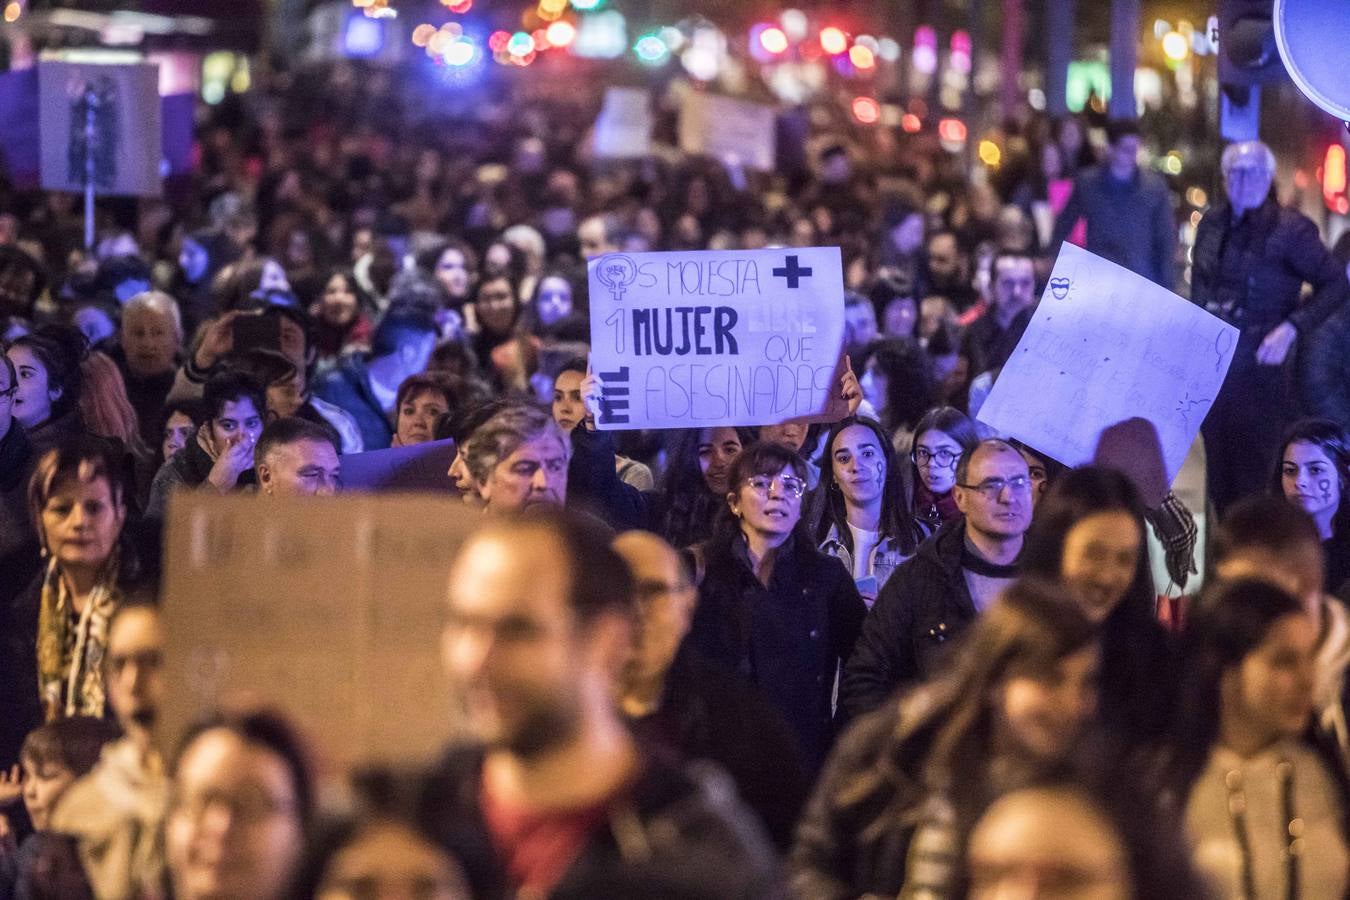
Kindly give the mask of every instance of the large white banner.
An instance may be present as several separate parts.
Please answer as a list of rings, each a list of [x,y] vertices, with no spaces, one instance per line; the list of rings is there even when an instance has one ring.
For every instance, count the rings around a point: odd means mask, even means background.
[[[1151,281],[1069,243],[1064,244],[1036,313],[977,416],[981,421],[1072,467],[1092,461],[1103,431],[1131,419],[1144,419],[1156,429],[1169,482],[1175,478],[1222,385],[1237,345],[1237,329]]]
[[[41,155],[41,184],[44,189],[83,193],[88,172],[86,164],[92,154],[93,185],[98,195],[160,196],[161,188],[162,127],[157,64],[100,64],[47,61],[38,66]],[[92,118],[92,142],[88,137]]]
[[[837,420],[847,412],[837,388],[843,369],[843,282],[839,248],[791,248],[753,251],[709,251],[609,254],[588,261],[593,368],[604,382],[602,413],[597,423],[601,429],[662,428],[776,424],[790,419]]]

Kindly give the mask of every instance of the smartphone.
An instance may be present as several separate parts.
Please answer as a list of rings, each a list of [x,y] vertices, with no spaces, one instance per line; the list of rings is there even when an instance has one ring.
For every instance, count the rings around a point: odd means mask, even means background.
[[[247,314],[236,317],[233,323],[233,349],[235,353],[260,349],[280,351],[281,337],[280,321],[276,316],[263,314]]]

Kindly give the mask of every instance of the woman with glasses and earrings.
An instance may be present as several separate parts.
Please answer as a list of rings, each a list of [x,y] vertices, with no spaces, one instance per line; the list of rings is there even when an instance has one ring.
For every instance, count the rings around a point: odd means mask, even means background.
[[[744,448],[730,468],[725,510],[712,538],[699,549],[707,567],[687,642],[706,661],[747,677],[785,718],[796,737],[807,771],[813,774],[821,766],[834,736],[835,680],[859,633],[866,608],[844,564],[819,552],[800,524],[807,471],[804,459],[784,445],[761,441]]]
[[[1345,770],[1326,741],[1312,728],[1317,627],[1297,599],[1265,581],[1245,580],[1225,584],[1188,622],[1180,699],[1167,760],[1165,788],[1183,804],[1195,865],[1220,888],[1219,896],[1269,900],[1345,897],[1350,886],[1350,842],[1347,835],[1347,784]]]
[[[826,508],[815,533],[822,551],[841,560],[849,570],[869,609],[896,566],[913,556],[920,542],[930,533],[912,514],[911,490],[906,467],[900,464],[881,426],[870,418],[850,416],[833,425],[827,436],[820,484]]]
[[[939,407],[925,414],[916,427],[910,457],[914,467],[914,511],[918,518],[933,531],[961,516],[953,492],[959,460],[977,445],[980,438],[974,422],[967,415],[952,407]]]

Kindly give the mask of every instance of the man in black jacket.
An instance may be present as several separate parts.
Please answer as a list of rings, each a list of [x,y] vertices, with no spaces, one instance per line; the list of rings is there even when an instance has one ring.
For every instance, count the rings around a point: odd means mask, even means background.
[[[1016,564],[1032,515],[1031,486],[1027,464],[1017,450],[1001,439],[987,439],[960,460],[954,496],[963,517],[949,523],[921,545],[915,557],[898,567],[881,591],[845,669],[839,696],[846,714],[855,717],[879,707],[897,688],[929,678],[946,654],[948,645],[1017,575]]]
[[[429,779],[420,804],[422,822],[463,865],[475,897],[492,899],[518,896],[563,898],[654,897],[755,898],[781,896],[779,879],[767,841],[721,775],[665,765],[638,747],[614,706],[613,687],[632,645],[633,579],[601,530],[553,509],[514,519],[500,519],[475,534],[460,551],[450,573],[443,657],[462,701],[463,722],[481,746],[452,751]]]
[[[1255,141],[1229,145],[1221,160],[1228,200],[1212,206],[1199,223],[1193,255],[1192,301],[1240,330],[1236,351],[1222,389],[1202,427],[1206,443],[1209,497],[1220,513],[1237,498],[1264,489],[1274,465],[1279,439],[1298,408],[1293,384],[1283,367],[1299,336],[1308,336],[1346,300],[1346,275],[1325,248],[1313,222],[1295,210],[1280,206],[1271,189],[1276,159],[1266,145]],[[1307,302],[1299,304],[1303,283],[1310,283],[1315,291]]]

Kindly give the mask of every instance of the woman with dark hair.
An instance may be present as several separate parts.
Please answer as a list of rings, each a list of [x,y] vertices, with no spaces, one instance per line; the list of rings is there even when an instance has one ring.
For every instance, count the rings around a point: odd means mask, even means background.
[[[227,369],[211,377],[204,388],[203,401],[205,420],[186,447],[162,465],[152,482],[145,514],[150,519],[163,519],[170,492],[183,487],[193,489],[206,486],[220,493],[225,493],[257,483],[253,468],[253,449],[266,421],[267,409],[264,388],[246,373]]]
[[[315,328],[315,345],[319,363],[334,363],[343,353],[368,352],[373,331],[369,313],[374,307],[372,300],[350,270],[340,269],[332,272],[323,286],[319,298],[310,306],[309,313]]]
[[[549,333],[564,320],[585,311],[584,297],[568,277],[560,271],[547,272],[538,280],[521,316],[519,328],[522,333],[536,337],[542,337]]]
[[[1128,746],[1138,747],[1158,738],[1169,722],[1174,682],[1175,659],[1168,638],[1155,616],[1156,598],[1148,563],[1144,509],[1139,493],[1127,476],[1115,470],[1090,466],[1064,473],[1039,503],[1020,558],[1022,572],[1064,582],[1072,591],[1086,616],[1102,630],[1102,712],[1104,720]]]
[[[80,394],[83,382],[82,365],[89,349],[84,335],[72,327],[51,325],[41,327],[11,342],[6,351],[18,374],[18,389],[13,402],[13,415],[23,426],[35,453],[39,454],[84,432],[79,410]]]
[[[1323,543],[1325,572],[1324,586],[1328,592],[1339,595],[1350,578],[1350,504],[1342,500],[1350,486],[1350,437],[1340,425],[1328,419],[1306,419],[1291,426],[1281,440],[1278,466],[1271,479],[1271,490],[1308,513],[1316,524]]]
[[[898,462],[892,447],[880,425],[870,418],[850,416],[833,425],[826,438],[820,485],[826,510],[817,526],[815,538],[822,552],[839,559],[849,568],[859,591],[869,608],[895,568],[913,555],[928,532],[912,514],[911,486],[906,478],[907,468]]]
[[[1099,658],[1095,628],[1059,586],[1036,580],[1017,581],[978,618],[944,674],[853,723],[834,750],[803,815],[790,861],[793,896],[835,899],[863,896],[960,896],[958,861],[971,826],[992,799],[1030,779],[1062,766],[1094,717],[1097,701],[1096,678]]]
[[[506,358],[520,355],[512,343],[521,312],[517,291],[517,283],[506,277],[486,275],[479,284],[472,308],[477,328],[471,343],[477,359],[501,382],[516,374],[518,360]]]
[[[749,676],[792,728],[809,772],[819,770],[834,736],[835,679],[858,636],[866,608],[843,564],[818,551],[800,524],[806,474],[805,460],[779,443],[755,443],[744,449],[730,466],[722,514],[714,535],[696,551],[704,561],[699,601],[687,640],[703,660]]]
[[[205,412],[201,400],[189,398],[166,403],[162,416],[162,422],[159,428],[160,440],[155,447],[156,455],[155,460],[156,470],[183,448],[195,437],[197,430],[205,421]]]
[[[188,900],[229,897],[239,900],[281,900],[289,896],[316,811],[316,787],[306,748],[289,722],[274,713],[262,712],[215,716],[191,728],[181,743],[171,769],[172,785],[164,832],[166,856],[175,899]],[[220,811],[228,809],[229,827],[218,827]]]
[[[891,434],[910,433],[933,403],[936,396],[931,367],[922,349],[913,341],[898,339],[882,339],[869,346],[856,365],[863,394],[875,411],[882,425]]]
[[[915,426],[910,459],[913,464],[914,510],[919,519],[933,531],[961,516],[952,492],[956,484],[956,470],[961,458],[975,448],[980,438],[973,421],[954,407],[939,407],[926,413]]]
[[[419,270],[435,279],[444,290],[452,308],[461,309],[468,302],[474,291],[478,267],[477,255],[468,244],[457,239],[453,239],[443,244],[439,244],[419,254],[416,261]]]
[[[726,497],[731,488],[730,473],[735,460],[753,438],[747,429],[716,427],[677,432],[669,454],[669,461],[659,495],[645,494],[650,503],[648,524],[677,548],[689,547],[712,536],[714,523],[726,502]]]
[[[468,404],[483,402],[488,398],[485,391],[480,391],[475,384],[438,372],[425,372],[406,379],[398,388],[395,407],[395,434],[392,447],[405,447],[434,440],[435,422],[439,416],[457,411]]]
[[[1221,888],[1221,896],[1258,898],[1345,897],[1350,886],[1350,838],[1347,834],[1347,785],[1344,767],[1311,729],[1317,628],[1298,600],[1266,581],[1244,580],[1225,585],[1203,605],[1188,624],[1184,673],[1167,770],[1169,789],[1183,802],[1195,865]]]

